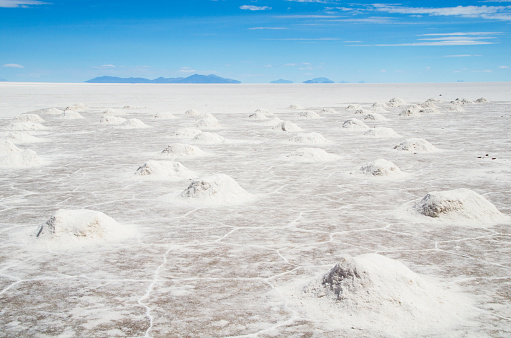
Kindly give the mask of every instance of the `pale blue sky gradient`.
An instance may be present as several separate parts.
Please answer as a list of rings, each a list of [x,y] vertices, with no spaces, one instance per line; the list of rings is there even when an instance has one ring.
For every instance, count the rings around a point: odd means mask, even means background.
[[[398,4],[369,2],[348,3],[344,1],[314,0],[246,0],[121,1],[117,0],[0,0],[0,78],[12,81],[39,82],[81,82],[97,76],[184,77],[194,74],[214,74],[248,83],[266,83],[280,78],[300,82],[316,77],[328,77],[334,81],[386,83],[407,82],[511,81],[511,1],[404,1]]]

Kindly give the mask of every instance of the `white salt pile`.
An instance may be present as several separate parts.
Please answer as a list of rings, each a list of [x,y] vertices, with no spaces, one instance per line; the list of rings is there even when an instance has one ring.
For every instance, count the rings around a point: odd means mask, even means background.
[[[177,117],[173,114],[169,112],[158,112],[160,113],[156,113],[153,117],[157,119],[176,119]]]
[[[28,149],[22,149],[18,148],[15,144],[10,141],[5,139],[0,139],[0,167],[9,168],[25,168],[40,165],[41,162],[37,155],[35,151]]]
[[[413,104],[402,111],[399,115],[402,116],[419,116],[421,111],[421,107],[419,105]]]
[[[194,157],[201,156],[205,154],[200,148],[191,145],[178,143],[172,143],[165,148],[161,153],[162,156],[175,158],[180,157]]]
[[[310,119],[314,119],[323,118],[320,115],[315,112],[311,111],[302,111],[304,112],[300,112],[299,116],[302,118]]]
[[[358,119],[354,118],[353,118],[345,121],[342,126],[343,128],[353,130],[366,130],[370,128],[362,121]]]
[[[259,120],[265,120],[269,118],[267,116],[262,110],[258,109],[256,111],[252,113],[248,116],[250,119]]]
[[[78,103],[67,107],[64,109],[69,110],[82,111],[86,109],[87,107],[86,105],[82,103]]]
[[[8,130],[19,131],[37,131],[44,130],[48,129],[48,128],[41,124],[36,122],[24,121],[26,122],[14,122],[10,124],[7,128]]]
[[[60,116],[59,114],[59,118],[64,119],[71,119],[69,120],[76,119],[84,119],[84,118],[79,112],[72,110],[65,110]]]
[[[506,223],[510,221],[509,217],[499,212],[495,206],[485,198],[479,194],[469,189],[462,188],[453,190],[430,192],[414,205],[414,210],[422,215],[450,222],[460,223],[472,225],[485,226],[502,222]]]
[[[103,115],[100,120],[100,124],[111,125],[119,125],[125,122],[126,120],[126,119],[121,117],[110,115]]]
[[[36,111],[41,114],[50,115],[59,115],[63,113],[63,111],[59,109],[55,108],[47,108],[43,109]]]
[[[302,129],[292,122],[288,121],[283,121],[274,126],[273,129],[275,130],[287,132],[295,132],[302,131]]]
[[[365,120],[382,121],[388,121],[389,119],[382,115],[377,113],[368,113],[364,118]]]
[[[369,110],[366,109],[362,108],[360,108],[362,109],[358,109],[354,111],[354,114],[358,115],[362,115],[371,113],[373,111]]]
[[[325,150],[317,148],[300,148],[285,156],[284,160],[290,160],[296,162],[310,163],[321,162],[328,162],[340,160],[340,156],[333,154],[327,153]]]
[[[196,125],[197,128],[204,129],[219,129],[222,127],[219,122],[211,119],[205,118],[207,119],[201,119]]]
[[[439,151],[439,149],[434,146],[424,139],[422,138],[410,138],[395,146],[394,149],[405,151],[414,152],[414,153],[431,152]]]
[[[150,176],[154,178],[163,178],[175,180],[190,179],[196,176],[196,175],[193,171],[189,170],[183,165],[179,162],[171,161],[161,161],[149,160],[141,166],[136,170],[135,174],[141,176]]]
[[[123,111],[119,109],[108,109],[103,112],[104,115],[117,116],[123,116],[127,114]]]
[[[202,130],[195,128],[179,128],[171,135],[172,137],[183,138],[192,138],[201,133],[203,131]]]
[[[203,202],[217,204],[238,204],[246,202],[252,199],[254,197],[243,189],[234,179],[227,175],[223,174],[217,174],[197,179],[192,181],[190,184],[179,196],[189,201]]]
[[[298,104],[292,104],[287,107],[290,109],[303,109],[305,108]]]
[[[386,113],[389,111],[382,107],[377,106],[379,107],[373,107],[372,110],[373,112],[378,113]]]
[[[374,102],[372,106],[373,109],[378,108],[380,108],[386,110],[388,107],[389,106],[385,103],[378,102]]]
[[[22,114],[13,119],[16,122],[30,122],[41,123],[45,122],[39,115],[35,114]]]
[[[338,112],[333,108],[327,107],[323,108],[321,108],[323,109],[319,112],[329,114],[334,114]]]
[[[346,107],[346,110],[349,110],[354,111],[362,109],[362,106],[358,104],[351,104]]]
[[[14,143],[24,144],[35,143],[44,142],[45,140],[41,138],[36,137],[32,135],[27,132],[21,131],[15,131],[9,133],[6,138]]]
[[[482,97],[480,98],[479,98],[474,102],[479,103],[487,103],[488,101],[486,98]]]
[[[284,121],[277,117],[274,117],[268,121],[262,122],[262,125],[267,126],[271,126],[273,127],[278,125]]]
[[[59,209],[49,218],[47,222],[40,226],[36,233],[36,238],[54,241],[60,241],[64,242],[71,241],[113,240],[126,237],[127,233],[127,228],[122,226],[113,219],[102,212],[84,209],[76,210]]]
[[[312,133],[304,133],[296,135],[290,138],[289,141],[294,143],[303,144],[327,144],[331,142],[325,138],[322,134],[314,132],[310,132]]]
[[[225,143],[226,139],[223,137],[215,133],[207,132],[201,132],[200,134],[196,135],[193,139],[194,143],[205,144],[218,144]]]
[[[144,123],[140,120],[136,118],[132,118],[125,121],[118,125],[117,128],[126,129],[136,129],[149,128],[149,126]]]
[[[403,99],[399,98],[391,98],[386,104],[387,106],[391,108],[395,107],[399,107],[406,104],[406,103]]]
[[[364,134],[364,136],[376,138],[396,138],[403,137],[400,135],[391,128],[383,127],[377,127],[367,130]]]
[[[451,104],[449,107],[449,111],[454,112],[463,112],[465,111],[463,107],[462,106],[462,105],[455,103],[456,104]]]
[[[419,105],[420,109],[420,113],[432,113],[436,114],[440,113],[440,112],[434,101],[427,101]]]
[[[474,315],[474,308],[469,298],[448,288],[443,288],[438,281],[418,275],[400,262],[377,254],[369,253],[353,257],[345,255],[329,272],[306,285],[302,291],[302,295],[295,295],[298,299],[290,302],[299,304],[308,315],[321,322],[326,320],[335,327],[353,332],[355,328],[363,332],[362,336],[402,337],[422,335],[429,336],[442,335],[451,328],[467,322],[471,315]]]
[[[384,159],[378,159],[374,161],[366,164],[360,168],[361,172],[366,175],[377,176],[396,176],[402,173],[400,169],[393,163]]]
[[[455,100],[451,101],[451,104],[460,104],[462,105],[473,104],[474,102],[468,99],[464,98],[456,98]]]
[[[187,116],[194,117],[199,116],[202,114],[199,111],[192,109],[188,110],[184,113]]]

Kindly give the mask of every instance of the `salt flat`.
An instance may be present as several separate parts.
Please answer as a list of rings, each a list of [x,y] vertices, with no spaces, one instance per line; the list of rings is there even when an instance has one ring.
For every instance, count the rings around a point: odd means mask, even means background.
[[[364,336],[509,336],[511,332],[511,160],[511,83],[410,84],[254,85],[124,85],[0,83],[0,243],[0,335],[9,336]],[[451,197],[424,207],[425,195]],[[391,107],[391,98],[401,98],[405,103]],[[352,127],[355,118],[367,127]],[[475,102],[483,96],[488,102]]]

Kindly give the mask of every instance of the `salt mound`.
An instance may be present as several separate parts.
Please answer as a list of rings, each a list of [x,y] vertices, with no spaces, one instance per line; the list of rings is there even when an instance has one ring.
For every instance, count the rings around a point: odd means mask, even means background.
[[[352,105],[348,105],[346,108],[346,110],[350,110],[355,111],[363,108],[362,107],[362,106],[358,104],[354,104]]]
[[[388,121],[389,119],[382,115],[377,113],[368,113],[364,118],[365,120],[382,121]]]
[[[386,108],[380,107],[373,107],[372,111],[376,113],[386,113],[389,111],[385,109]]]
[[[268,118],[264,112],[259,109],[258,108],[255,112],[249,115],[249,118],[256,120],[264,120],[268,119]]]
[[[362,332],[361,336],[403,337],[426,336],[448,332],[450,327],[455,327],[466,322],[465,316],[473,314],[473,307],[468,298],[448,289],[444,289],[434,280],[420,276],[398,261],[373,253],[353,257],[345,256],[326,274],[310,283],[303,290],[303,295],[299,300],[314,317],[321,316],[319,321],[328,320],[333,324],[353,332],[354,327]]]
[[[478,99],[474,102],[479,103],[487,103],[488,101],[486,98],[482,97]]]
[[[421,110],[419,111],[422,113],[440,113],[434,101],[429,101],[429,100],[419,105],[419,106]]]
[[[219,122],[217,118],[213,115],[210,113],[203,113],[205,114],[200,114],[194,117],[201,120],[213,122]]]
[[[206,129],[220,129],[221,127],[220,123],[217,121],[216,121],[209,119],[201,119],[196,125],[197,128]]]
[[[84,119],[84,118],[79,112],[72,110],[65,110],[60,116],[59,114],[59,118],[64,119]]]
[[[365,132],[364,135],[369,137],[380,138],[396,138],[403,137],[400,135],[391,128],[383,127],[375,127]]]
[[[118,126],[118,128],[127,129],[134,129],[149,128],[149,126],[148,126],[140,120],[135,118],[133,118],[125,121]]]
[[[179,162],[169,161],[158,161],[150,160],[145,163],[136,170],[135,174],[138,175],[143,176],[164,177],[174,179],[190,179],[195,176],[195,173],[189,170]]]
[[[82,103],[79,103],[66,107],[66,109],[73,110],[84,110],[88,107],[84,104]]]
[[[14,131],[16,132],[11,132],[7,135],[7,139],[15,143],[19,143],[23,144],[28,143],[37,143],[42,142],[45,140],[32,135],[27,132],[19,131]]]
[[[21,151],[21,149],[16,146],[12,141],[5,139],[0,139],[0,154],[8,154],[8,153]]]
[[[180,128],[173,134],[171,135],[175,137],[186,138],[192,138],[201,133],[203,131],[202,130],[195,128]]]
[[[192,181],[188,187],[179,196],[190,201],[192,200],[217,203],[239,204],[249,200],[253,197],[238,184],[234,179],[227,175],[223,174],[216,174]]]
[[[422,108],[418,105],[415,104],[408,107],[399,114],[399,115],[404,116],[416,116],[420,115],[421,109]]]
[[[295,124],[289,121],[284,121],[277,124],[277,125],[273,127],[273,129],[286,132],[293,132],[302,131],[302,129]]]
[[[373,103],[372,107],[375,108],[381,108],[385,110],[389,107],[388,106],[386,103],[376,102],[374,103]]]
[[[363,174],[367,175],[376,176],[392,176],[399,175],[403,172],[393,163],[384,159],[378,159],[361,167],[360,170]]]
[[[449,111],[456,112],[463,112],[465,111],[461,105],[459,104],[451,104],[449,107]]]
[[[324,136],[319,133],[313,132],[312,133],[300,134],[293,136],[289,141],[294,142],[292,143],[307,144],[326,144],[331,143]]]
[[[126,119],[121,117],[110,115],[105,115],[101,117],[100,122],[101,124],[112,125],[119,125],[125,122],[126,120]]]
[[[278,125],[284,121],[277,117],[275,117],[270,120],[266,122],[261,123],[266,126],[271,126],[273,127]]]
[[[322,108],[321,113],[327,113],[327,114],[329,113],[334,114],[338,112],[333,108],[329,108],[325,107],[326,108]]]
[[[296,104],[292,104],[287,107],[290,109],[303,109],[305,108],[300,105]]]
[[[64,112],[63,111],[59,109],[55,108],[47,108],[36,111],[39,112],[40,114],[51,115],[59,115]]]
[[[305,112],[300,112],[299,116],[302,118],[313,119],[323,118],[320,115],[312,111],[303,111]]]
[[[186,144],[176,143],[172,143],[165,148],[161,153],[162,156],[171,157],[194,157],[204,155],[204,152],[198,147]]]
[[[0,167],[19,168],[25,168],[35,166],[41,165],[41,162],[37,155],[35,151],[28,149],[24,149],[22,150],[18,148],[18,150],[6,153],[0,153]]]
[[[411,138],[404,141],[398,145],[394,147],[394,149],[406,151],[419,153],[424,152],[430,152],[439,151],[439,149],[434,146],[424,139],[422,138]]]
[[[156,113],[153,117],[157,119],[176,119],[177,117],[173,114],[169,112],[158,112],[160,113]]]
[[[354,114],[359,115],[367,114],[371,113],[371,111],[363,108],[361,108],[356,110],[355,109]]]
[[[355,118],[354,118],[346,120],[343,124],[342,127],[346,129],[357,130],[366,130],[370,128],[362,121]]]
[[[399,107],[407,103],[402,99],[400,98],[392,98],[387,102],[387,106],[390,107]]]
[[[194,117],[199,116],[202,114],[199,111],[192,109],[185,111],[185,115],[187,116]]]
[[[474,102],[468,99],[464,98],[460,99],[461,98],[456,98],[455,100],[451,101],[451,104],[459,104],[464,105],[469,104],[473,104]]]
[[[48,128],[39,123],[27,121],[23,122],[14,122],[10,124],[7,128],[7,129],[15,131],[33,131],[44,130],[48,129]]]
[[[414,206],[415,211],[425,216],[448,221],[476,223],[480,225],[487,225],[502,222],[509,222],[509,217],[499,212],[495,206],[485,198],[472,190],[462,188],[453,190],[434,192],[430,192],[418,202]]]
[[[113,219],[101,212],[86,209],[76,210],[59,209],[49,218],[47,222],[40,226],[36,234],[37,239],[60,240],[64,241],[73,240],[96,240],[94,239],[108,240],[123,237],[125,229]]]
[[[119,109],[108,109],[103,112],[104,115],[117,116],[122,116],[127,114],[123,111]]]
[[[41,123],[45,122],[39,115],[35,114],[21,114],[14,119],[15,122],[30,122]]]
[[[193,139],[194,142],[204,144],[216,144],[225,143],[226,141],[227,140],[223,137],[215,133],[205,132],[201,132],[200,134],[196,135]]]
[[[336,161],[341,158],[337,155],[328,153],[322,149],[316,148],[300,148],[285,157],[286,159],[298,162],[310,163],[317,162],[327,162]]]

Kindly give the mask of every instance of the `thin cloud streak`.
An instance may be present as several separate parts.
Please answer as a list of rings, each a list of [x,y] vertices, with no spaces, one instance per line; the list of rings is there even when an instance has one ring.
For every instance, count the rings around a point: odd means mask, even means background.
[[[0,0],[0,8],[26,8],[31,5],[40,5],[51,4],[42,1],[36,0]]]

